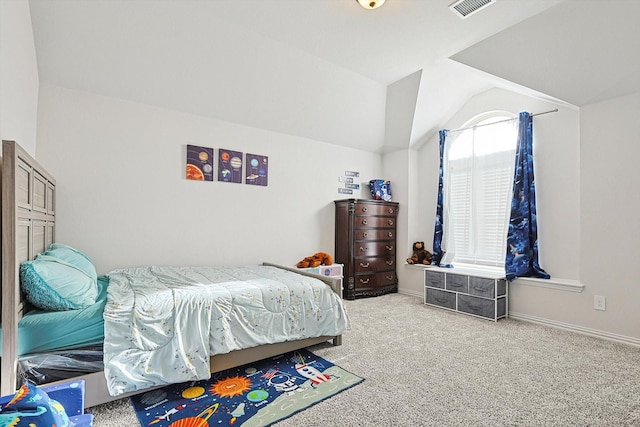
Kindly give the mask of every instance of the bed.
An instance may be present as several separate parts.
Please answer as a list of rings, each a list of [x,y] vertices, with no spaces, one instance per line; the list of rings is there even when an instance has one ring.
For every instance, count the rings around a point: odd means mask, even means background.
[[[131,352],[137,350],[112,340],[112,336],[126,335],[117,329],[123,318],[136,324],[141,316],[131,316],[133,305],[127,302],[130,276],[134,273],[152,277],[151,286],[135,292],[136,309],[142,300],[149,299],[150,307],[159,303],[147,296],[163,293],[175,296],[182,293],[193,292],[187,297],[190,310],[175,310],[170,319],[178,319],[181,311],[191,312],[202,292],[202,287],[194,292],[177,280],[182,277],[200,284],[192,275],[206,275],[209,283],[221,284],[215,300],[220,302],[222,308],[206,303],[206,309],[226,313],[229,302],[223,298],[239,287],[242,295],[230,297],[234,304],[242,299],[250,306],[257,294],[271,295],[272,303],[278,301],[277,293],[288,295],[282,282],[290,282],[318,298],[321,292],[330,289],[333,313],[342,313],[343,319],[319,328],[296,327],[281,323],[278,307],[272,307],[257,317],[240,310],[242,318],[251,318],[253,323],[243,331],[234,324],[210,329],[208,345],[193,352],[199,354],[209,347],[205,365],[208,372],[215,372],[324,342],[341,345],[342,334],[348,327],[348,320],[341,304],[342,279],[300,271],[295,268],[266,263],[259,266],[246,266],[239,272],[228,267],[213,270],[209,266],[196,271],[179,267],[147,267],[136,269],[115,270],[98,279],[94,305],[64,312],[34,309],[26,299],[20,284],[20,266],[44,258],[55,242],[55,210],[56,180],[14,141],[2,141],[2,276],[1,311],[2,345],[0,395],[12,394],[17,388],[19,381],[19,356],[26,354],[47,357],[58,349],[70,351],[77,347],[82,351],[95,345],[104,347],[105,370],[93,372],[79,371],[64,379],[83,379],[86,383],[85,407],[89,407],[135,394],[161,385],[163,381],[182,382],[171,376],[145,383],[146,378],[131,388],[128,380],[122,381],[122,375],[136,374],[127,372],[111,375],[114,366],[127,365],[127,357],[149,362],[141,368],[142,376],[153,366],[153,356]],[[252,344],[244,341],[263,323],[269,323],[269,329],[283,332],[260,338]],[[67,342],[68,334],[56,335],[42,330],[63,330],[72,324],[76,329],[73,342]],[[202,364],[191,363],[193,354],[182,356],[202,372]],[[167,334],[167,330],[151,325],[156,334]],[[148,320],[159,325],[168,319],[156,319],[151,316]],[[185,336],[175,328],[167,335]],[[155,360],[166,360],[166,354],[160,353]],[[183,318],[182,322],[192,325],[192,318]],[[214,349],[221,341],[227,343],[220,348]],[[158,277],[171,284],[159,284]],[[119,358],[119,363],[112,363],[112,357]],[[321,299],[325,303],[328,297],[323,293]],[[298,317],[299,311],[287,317]],[[152,345],[154,351],[163,346]],[[144,337],[143,343],[153,342]],[[145,313],[154,311],[147,307]],[[124,304],[113,304],[117,300]]]

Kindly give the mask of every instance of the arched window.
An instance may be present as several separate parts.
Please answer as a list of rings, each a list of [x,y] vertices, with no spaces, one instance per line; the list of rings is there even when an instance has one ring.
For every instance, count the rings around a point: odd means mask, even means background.
[[[503,267],[506,253],[506,235],[509,218],[512,193],[515,153],[517,142],[517,121],[512,113],[494,112],[478,116],[468,122],[461,130],[453,131],[447,136],[448,140],[445,156],[445,174],[444,187],[446,216],[450,219],[445,225],[448,229],[446,246],[453,251],[453,264],[470,264]]]

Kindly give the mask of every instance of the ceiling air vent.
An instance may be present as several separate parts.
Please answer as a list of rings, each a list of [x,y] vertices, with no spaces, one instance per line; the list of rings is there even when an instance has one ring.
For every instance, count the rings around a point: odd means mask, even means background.
[[[448,6],[452,11],[462,19],[464,19],[486,7],[494,3],[497,0],[459,0]]]

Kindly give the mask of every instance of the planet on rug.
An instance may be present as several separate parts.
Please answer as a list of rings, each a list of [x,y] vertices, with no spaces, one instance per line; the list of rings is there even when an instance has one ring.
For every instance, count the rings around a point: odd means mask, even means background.
[[[306,350],[302,349],[213,374],[210,379],[172,385],[131,397],[131,401],[141,426],[168,427],[199,427],[231,425],[236,426],[269,426],[347,389],[365,380]]]

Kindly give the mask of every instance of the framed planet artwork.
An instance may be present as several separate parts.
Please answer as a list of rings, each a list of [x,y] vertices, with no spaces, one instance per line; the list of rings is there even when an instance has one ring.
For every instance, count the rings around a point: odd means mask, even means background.
[[[187,145],[186,166],[186,179],[190,180],[205,181],[213,181],[213,158],[214,150],[213,148],[191,145]]]
[[[218,181],[224,182],[243,183],[243,172],[245,172],[244,178],[247,185],[268,186],[268,156],[248,153],[244,157],[243,152],[221,148],[220,147],[217,158],[218,168],[217,173],[218,177]],[[187,150],[186,155],[186,179],[198,181],[214,181],[214,148],[194,145],[186,145]]]
[[[219,148],[218,159],[218,181],[238,183],[242,183],[243,163],[242,158],[244,157],[242,152]]]
[[[246,153],[246,172],[245,183],[251,185],[268,186],[268,157],[262,155]]]

